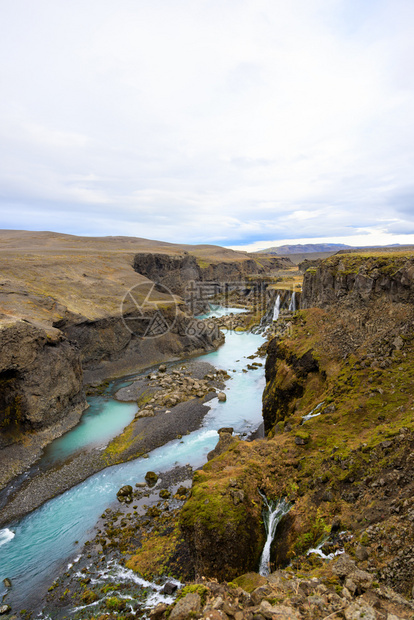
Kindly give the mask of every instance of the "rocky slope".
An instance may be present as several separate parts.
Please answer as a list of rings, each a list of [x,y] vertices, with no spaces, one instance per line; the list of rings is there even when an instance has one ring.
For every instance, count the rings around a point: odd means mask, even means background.
[[[344,555],[327,564],[322,570],[298,575],[290,570],[277,570],[266,578],[255,574],[244,575],[229,584],[201,579],[198,583],[187,586],[179,594],[178,601],[172,606],[161,603],[151,611],[149,617],[154,620],[168,617],[174,620],[185,620],[190,617],[208,620],[301,620],[311,620],[317,618],[345,618],[345,620],[368,620],[412,618],[414,610],[414,604],[406,600],[391,589],[375,582],[372,574],[360,568],[348,555]]]

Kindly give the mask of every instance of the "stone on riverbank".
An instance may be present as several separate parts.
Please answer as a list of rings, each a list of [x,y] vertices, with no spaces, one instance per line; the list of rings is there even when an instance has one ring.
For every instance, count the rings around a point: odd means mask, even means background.
[[[119,502],[124,502],[128,503],[132,502],[132,497],[133,489],[131,485],[125,485],[119,489],[117,493],[117,498]]]
[[[152,487],[157,483],[158,479],[158,475],[154,472],[150,471],[146,473],[145,478],[146,481],[149,487]]]
[[[0,615],[5,615],[7,613],[11,612],[11,607],[8,605],[4,605],[0,606]]]

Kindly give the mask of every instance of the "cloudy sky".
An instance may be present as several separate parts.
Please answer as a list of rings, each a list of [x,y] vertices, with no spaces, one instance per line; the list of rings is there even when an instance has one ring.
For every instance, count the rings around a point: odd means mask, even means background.
[[[414,1],[405,0],[0,0],[0,228],[56,231],[89,235],[129,235],[187,243],[209,243],[255,249],[294,241],[311,242],[322,240],[354,244],[414,242]]]

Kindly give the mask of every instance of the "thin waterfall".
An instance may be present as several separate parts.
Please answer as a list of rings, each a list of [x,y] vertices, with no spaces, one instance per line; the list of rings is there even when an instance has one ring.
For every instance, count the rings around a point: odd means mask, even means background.
[[[278,294],[275,301],[273,313],[273,321],[277,321],[279,317],[280,311],[280,295]]]
[[[292,294],[290,301],[288,310],[294,312],[296,311],[296,304],[295,295],[295,291],[293,291]]]
[[[259,492],[264,501],[263,518],[267,537],[260,560],[259,570],[259,574],[266,577],[270,572],[270,553],[271,545],[274,539],[277,527],[282,518],[289,512],[292,506],[285,498],[276,501],[276,502],[269,500]]]

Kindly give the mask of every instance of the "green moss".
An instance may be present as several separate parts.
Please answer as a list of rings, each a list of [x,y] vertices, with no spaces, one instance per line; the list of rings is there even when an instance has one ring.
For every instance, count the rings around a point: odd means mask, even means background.
[[[301,534],[297,539],[295,543],[295,553],[299,554],[303,553],[309,549],[317,546],[329,534],[330,526],[326,523],[324,518],[320,516],[319,511],[318,511],[313,521],[309,525],[309,529]]]
[[[212,263],[207,261],[203,259],[197,258],[196,260],[197,264],[201,269],[209,267]]]
[[[266,578],[262,576],[257,573],[247,573],[238,577],[233,580],[236,585],[246,591],[250,593],[258,587],[265,585],[267,582]]]
[[[103,454],[104,458],[110,456],[111,462],[116,463],[116,457],[119,456],[129,448],[133,442],[135,438],[133,434],[133,427],[131,423],[122,433],[111,441],[105,450]]]
[[[99,597],[96,593],[91,590],[85,590],[80,597],[82,602],[86,605],[88,605],[97,601]]]
[[[154,396],[154,391],[151,389],[144,391],[140,396],[137,401],[137,405],[141,408],[143,408]]]
[[[107,599],[106,598],[105,604],[106,608],[111,611],[121,611],[125,610],[126,606],[126,601],[117,597],[111,597]]]
[[[204,605],[206,601],[207,597],[209,591],[208,588],[200,584],[190,584],[181,589],[176,597],[176,601],[180,600],[180,599],[185,597],[187,594],[196,593],[200,596],[201,600],[201,604]]]

